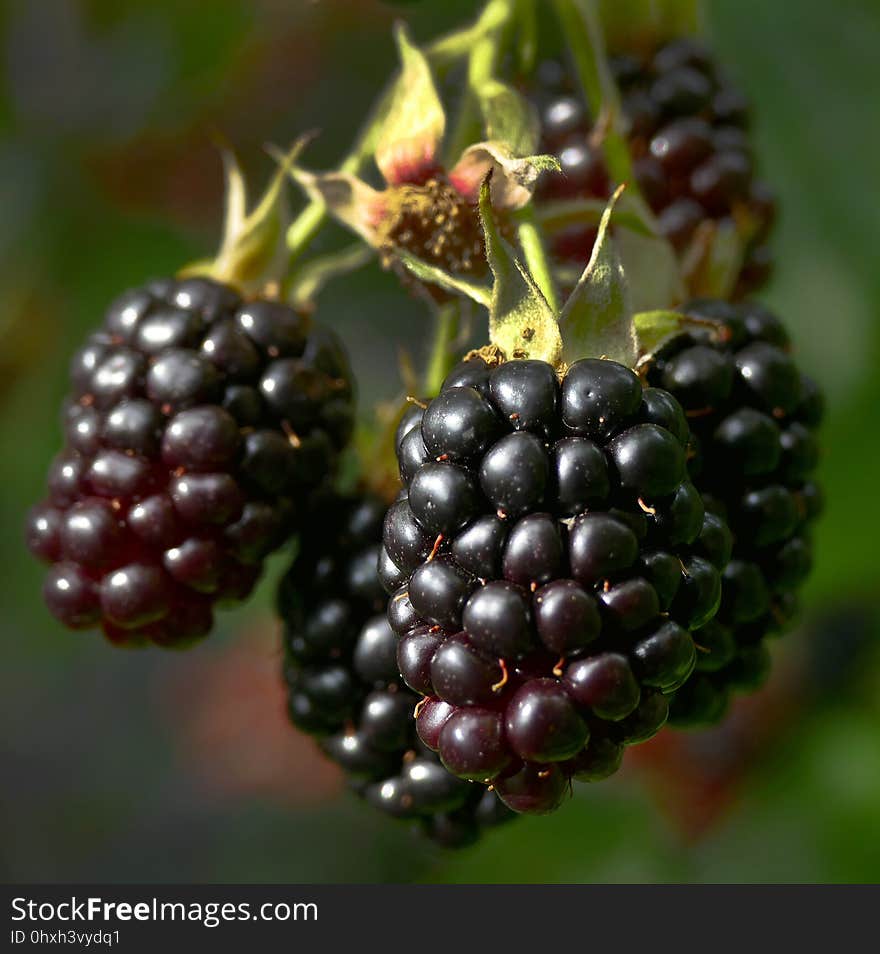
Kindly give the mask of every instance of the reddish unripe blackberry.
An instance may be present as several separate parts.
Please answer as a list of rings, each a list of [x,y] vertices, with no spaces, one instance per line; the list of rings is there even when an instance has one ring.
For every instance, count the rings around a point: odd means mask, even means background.
[[[398,661],[413,682],[430,677],[415,675],[417,667],[429,668],[434,638],[427,627],[412,628],[404,599],[392,599],[386,620],[387,599],[377,571],[386,504],[368,493],[344,497],[330,493],[317,504],[300,533],[300,550],[279,588],[278,606],[284,625],[285,673],[290,721],[300,729],[316,737],[324,752],[342,768],[352,789],[381,811],[394,817],[414,820],[432,840],[452,847],[473,841],[482,829],[511,816],[494,794],[449,773],[435,753],[419,741],[413,714],[420,697],[400,679]],[[399,640],[395,627],[412,630],[404,640]]]
[[[680,724],[715,722],[723,715],[731,689],[751,688],[768,672],[764,637],[780,632],[790,623],[796,594],[811,568],[811,526],[822,505],[814,475],[818,459],[817,428],[822,416],[822,396],[815,383],[801,373],[789,352],[789,338],[781,322],[763,307],[750,303],[735,305],[718,301],[695,301],[683,310],[697,320],[660,348],[650,365],[647,378],[678,397],[689,419],[692,435],[689,467],[693,480],[706,496],[708,513],[698,545],[700,563],[691,566],[688,582],[695,597],[701,586],[699,568],[707,563],[723,569],[721,603],[716,619],[695,633],[698,652],[695,676],[677,693],[671,709],[671,720]]]
[[[691,629],[712,619],[721,597],[720,568],[701,557],[697,539],[704,528],[713,554],[724,556],[724,522],[704,514],[703,500],[687,478],[686,455],[689,430],[679,402],[660,388],[644,388],[638,376],[620,364],[595,358],[575,362],[559,382],[555,369],[540,360],[512,361],[492,367],[475,357],[455,368],[421,417],[413,411],[397,441],[404,487],[384,523],[383,560],[389,561],[389,623],[400,636],[397,660],[405,683],[424,697],[415,720],[421,741],[459,778],[489,783],[514,811],[545,812],[559,806],[570,778],[599,779],[616,771],[624,746],[646,739],[663,725],[668,707],[666,696],[685,683],[696,661]],[[419,432],[430,455],[411,468],[408,448]]]
[[[71,389],[63,415],[65,445],[50,469],[48,499],[33,510],[26,526],[30,551],[53,566],[43,589],[49,610],[64,624],[76,630],[100,625],[114,644],[182,645],[210,631],[213,606],[246,598],[259,577],[263,558],[287,539],[300,523],[310,495],[325,482],[353,430],[353,387],[347,357],[335,335],[284,304],[264,299],[243,300],[232,288],[208,279],[155,282],[125,294],[108,309],[102,326],[76,354],[70,367]]]
[[[724,75],[709,52],[696,40],[679,38],[644,58],[612,56],[611,67],[620,90],[623,117],[628,129],[628,144],[638,185],[656,215],[660,230],[683,255],[701,223],[715,221],[747,222],[746,252],[736,292],[739,296],[754,291],[766,282],[773,268],[766,241],[775,217],[775,202],[766,185],[756,178],[748,129],[748,108],[742,96]],[[607,198],[612,186],[594,130],[595,117],[591,116],[569,71],[558,64],[549,64],[539,71],[539,87],[534,97],[542,118],[543,149],[559,157],[563,174],[543,179],[537,199]],[[581,266],[596,231],[576,226],[557,237],[555,254]]]

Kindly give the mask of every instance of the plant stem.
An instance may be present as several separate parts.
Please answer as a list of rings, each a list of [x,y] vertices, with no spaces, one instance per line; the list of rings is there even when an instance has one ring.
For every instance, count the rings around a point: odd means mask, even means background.
[[[424,377],[423,385],[425,394],[432,397],[439,393],[441,384],[452,366],[454,356],[451,346],[458,337],[461,317],[460,304],[457,300],[451,300],[438,307],[435,314],[435,328],[434,337]]]
[[[534,207],[530,204],[512,214],[517,224],[517,236],[524,255],[526,266],[551,308],[554,314],[558,315],[560,306],[552,269],[544,243],[542,231],[535,216]]]
[[[632,167],[626,141],[620,129],[620,110],[619,94],[608,67],[600,23],[593,0],[554,0],[554,5],[563,35],[569,48],[582,91],[595,119],[607,125],[603,139],[603,150],[608,168],[615,181],[631,183],[633,179]]]
[[[650,48],[674,38],[702,33],[704,23],[704,12],[701,0],[600,0],[599,5],[603,31],[610,44],[630,49],[634,41],[642,48]]]

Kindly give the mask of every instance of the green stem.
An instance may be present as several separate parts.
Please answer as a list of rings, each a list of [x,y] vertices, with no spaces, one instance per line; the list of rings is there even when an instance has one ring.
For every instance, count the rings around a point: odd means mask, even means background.
[[[602,143],[605,160],[612,177],[618,183],[627,182],[629,197],[640,196],[633,174],[631,159],[624,132],[620,127],[621,111],[619,94],[608,65],[600,23],[594,0],[553,0],[556,14],[570,51],[576,72],[586,100],[596,121],[606,124]]]
[[[452,346],[458,337],[460,324],[460,304],[456,299],[443,304],[436,310],[435,323],[435,333],[424,377],[423,385],[425,394],[432,397],[439,393],[441,384],[449,372],[455,358]]]
[[[512,214],[517,224],[517,236],[524,255],[526,266],[555,315],[559,313],[560,305],[553,275],[553,270],[545,248],[542,231],[535,215],[534,207],[530,204]]]
[[[489,79],[493,74],[498,45],[496,33],[492,31],[484,34],[473,44],[468,57],[468,82],[464,90],[453,133],[448,137],[445,149],[445,156],[448,166],[453,165],[467,146],[481,138],[483,122],[479,101],[474,92],[482,81]]]
[[[610,45],[615,49],[631,50],[635,47],[642,47],[648,52],[654,47],[668,40],[687,35],[699,34],[703,31],[704,19],[701,0],[600,0],[599,5],[603,30]]]
[[[483,10],[472,24],[438,39],[427,45],[424,50],[434,68],[441,69],[448,68],[457,62],[469,56],[474,46],[487,35],[508,23],[512,17],[515,0],[488,0]]]

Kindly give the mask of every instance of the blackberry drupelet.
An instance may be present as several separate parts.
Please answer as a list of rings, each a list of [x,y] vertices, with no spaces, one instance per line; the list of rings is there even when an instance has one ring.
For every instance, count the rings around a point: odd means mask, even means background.
[[[713,723],[723,716],[731,690],[755,688],[768,673],[769,661],[764,638],[784,630],[794,616],[797,592],[811,568],[811,526],[821,507],[821,495],[813,476],[819,458],[816,431],[822,416],[822,395],[814,382],[801,373],[789,353],[789,337],[780,321],[760,305],[695,300],[683,310],[697,320],[659,349],[649,367],[648,380],[674,393],[686,410],[692,433],[690,473],[705,496],[710,517],[700,541],[705,557],[716,562],[732,552],[732,558],[723,573],[721,606],[716,618],[699,633],[696,675],[675,695],[670,717],[675,724]],[[724,520],[734,534],[725,540]]]
[[[644,59],[622,54],[609,61],[621,92],[622,111],[628,126],[628,143],[638,184],[657,217],[660,230],[683,255],[701,222],[733,219],[747,236],[746,252],[736,291],[737,297],[755,291],[768,280],[773,264],[766,241],[775,219],[775,201],[767,186],[755,178],[752,148],[748,132],[748,103],[718,68],[710,52],[694,39],[677,39]],[[540,88],[535,97],[542,118],[543,150],[559,156],[563,175],[545,178],[538,199],[608,197],[611,185],[593,129],[594,122],[569,72],[559,64],[550,62],[539,71]],[[555,254],[580,266],[596,231],[577,227],[560,234],[556,242]]]
[[[318,739],[324,752],[343,769],[352,788],[374,806],[393,817],[415,820],[429,838],[450,847],[471,843],[485,827],[499,823],[512,815],[493,794],[452,776],[416,736],[413,711],[420,698],[400,680],[397,662],[397,636],[385,616],[387,599],[377,573],[385,505],[378,497],[367,494],[345,497],[330,495],[316,508],[299,538],[301,549],[279,588],[279,609],[284,623],[285,673],[291,722]],[[398,602],[393,618],[398,625],[405,608]]]
[[[662,389],[646,388],[630,369],[609,360],[587,359],[571,364],[561,382],[550,364],[534,360],[511,361],[492,367],[473,357],[454,370],[421,416],[412,411],[397,440],[404,489],[386,516],[380,564],[391,569],[382,576],[391,597],[387,618],[399,636],[398,663],[405,682],[424,697],[415,719],[421,740],[460,778],[489,783],[514,811],[540,813],[556,809],[568,790],[568,779],[599,780],[617,770],[624,746],[650,737],[666,722],[667,696],[691,675],[696,655],[691,631],[711,620],[720,599],[720,571],[699,552],[698,536],[721,521],[705,518],[703,502],[686,475],[687,421],[677,401]]]
[[[335,335],[282,303],[265,299],[243,300],[231,287],[202,278],[153,282],[123,295],[108,309],[102,326],[76,354],[71,365],[71,391],[64,409],[65,446],[50,468],[47,500],[32,510],[26,530],[31,552],[51,565],[43,590],[49,609],[64,625],[77,629],[99,626],[114,644],[182,646],[211,630],[213,606],[246,598],[259,578],[263,557],[283,543],[302,521],[311,494],[326,482],[353,428],[353,385],[347,357]]]

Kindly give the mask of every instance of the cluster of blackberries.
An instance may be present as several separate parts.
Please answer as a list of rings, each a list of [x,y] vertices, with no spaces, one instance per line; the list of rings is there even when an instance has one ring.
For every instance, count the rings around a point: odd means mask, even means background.
[[[416,737],[413,712],[419,697],[402,683],[397,668],[397,637],[385,617],[386,598],[376,573],[386,504],[369,494],[346,497],[330,495],[314,510],[300,538],[300,551],[280,587],[279,610],[285,625],[285,669],[290,717],[295,726],[319,738],[323,750],[343,768],[352,787],[380,810],[398,818],[415,819],[427,836],[444,845],[457,846],[474,841],[482,828],[499,823],[512,815],[494,794],[451,775]]]
[[[397,432],[397,450],[403,489],[386,517],[378,571],[391,598],[387,617],[400,638],[397,664],[408,685],[423,696],[416,718],[420,738],[457,777],[491,783],[503,801],[518,812],[547,812],[559,806],[571,779],[596,780],[616,771],[625,745],[648,739],[667,721],[668,695],[684,683],[696,665],[693,631],[713,617],[721,595],[720,571],[729,557],[729,534],[722,520],[704,512],[703,500],[687,475],[688,424],[681,406],[665,389],[644,387],[633,371],[610,360],[584,359],[570,366],[560,384],[555,368],[541,361],[510,361],[493,368],[475,357],[451,372],[438,396],[424,407],[413,406]]]
[[[658,218],[659,228],[681,254],[687,247],[699,224],[707,220],[748,220],[749,240],[736,295],[748,294],[766,282],[773,264],[766,240],[775,216],[775,202],[767,187],[755,179],[752,152],[747,130],[748,110],[745,99],[720,72],[709,51],[695,40],[681,39],[659,48],[651,57],[616,56],[610,62],[622,95],[622,113],[628,125],[628,140],[638,184]],[[549,198],[607,197],[610,185],[600,145],[592,139],[594,119],[576,92],[569,72],[558,63],[548,61],[539,72],[540,90],[535,94],[542,120],[543,149],[559,157],[563,175],[546,177],[542,195]],[[582,263],[595,234],[581,227],[562,234],[556,244],[556,255]]]
[[[52,465],[48,480],[49,499],[32,510],[26,531],[31,552],[51,564],[43,591],[50,610],[65,625],[78,629],[100,625],[111,642],[129,645],[148,640],[161,645],[182,645],[209,632],[214,603],[243,599],[256,584],[263,558],[290,536],[308,505],[308,495],[326,481],[353,427],[353,385],[347,358],[335,335],[279,302],[262,299],[243,301],[232,288],[206,279],[156,281],[122,296],[108,309],[102,326],[76,354],[71,367],[71,393],[64,410],[65,447]]]
[[[683,309],[695,319],[688,330],[661,348],[649,369],[649,381],[673,393],[686,411],[692,433],[690,472],[705,496],[708,511],[726,520],[733,533],[732,559],[723,573],[721,606],[716,618],[699,632],[696,643],[712,652],[697,654],[697,673],[675,697],[671,719],[684,724],[717,721],[725,710],[730,689],[753,689],[766,675],[770,663],[763,637],[786,628],[795,613],[796,592],[811,568],[810,524],[821,508],[821,494],[812,477],[819,458],[815,432],[822,416],[823,400],[815,383],[800,372],[788,353],[790,341],[779,319],[757,304],[732,305],[723,301],[697,301]]]

